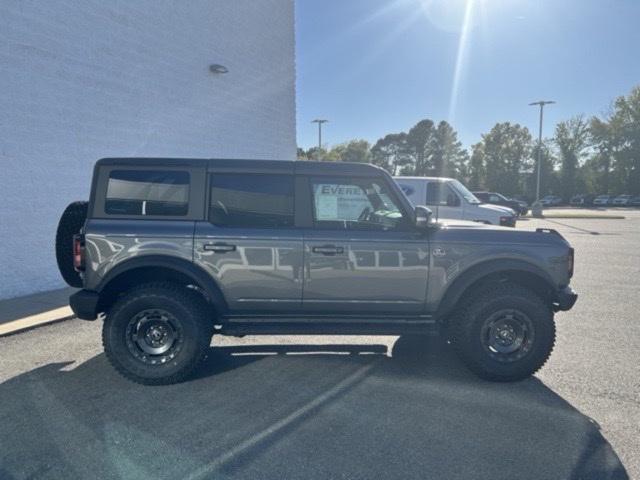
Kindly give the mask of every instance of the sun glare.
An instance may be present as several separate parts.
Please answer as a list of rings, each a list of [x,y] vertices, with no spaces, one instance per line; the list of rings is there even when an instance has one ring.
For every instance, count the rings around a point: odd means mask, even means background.
[[[469,39],[473,16],[474,0],[467,0],[465,8],[460,37],[458,45],[453,77],[452,88],[450,97],[448,117],[450,123],[454,122],[456,112],[460,86],[461,77],[463,72],[465,62],[469,47]]]

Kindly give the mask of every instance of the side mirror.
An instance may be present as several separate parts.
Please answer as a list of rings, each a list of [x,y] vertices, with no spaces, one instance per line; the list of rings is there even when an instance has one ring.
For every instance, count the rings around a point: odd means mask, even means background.
[[[432,211],[428,208],[424,206],[419,205],[415,207],[414,214],[414,222],[416,227],[421,228],[425,228],[432,223]]]

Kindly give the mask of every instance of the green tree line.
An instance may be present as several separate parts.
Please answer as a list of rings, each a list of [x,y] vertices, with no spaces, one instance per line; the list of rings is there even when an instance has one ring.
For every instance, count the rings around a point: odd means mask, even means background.
[[[618,97],[605,115],[588,118],[579,115],[560,122],[556,126],[552,137],[544,139],[540,148],[528,128],[509,122],[496,123],[489,132],[482,134],[479,142],[466,149],[462,145],[454,128],[446,120],[436,123],[429,119],[422,119],[406,132],[389,133],[372,145],[365,140],[353,140],[325,149],[312,148],[308,150],[298,149],[298,160],[318,159],[332,161],[367,162],[383,167],[393,175],[444,176],[457,178],[473,190],[496,191],[509,196],[521,196],[532,200],[535,196],[538,149],[541,148],[541,196],[549,194],[559,195],[567,202],[574,194],[629,194],[640,195],[640,86],[636,86],[628,95]]]

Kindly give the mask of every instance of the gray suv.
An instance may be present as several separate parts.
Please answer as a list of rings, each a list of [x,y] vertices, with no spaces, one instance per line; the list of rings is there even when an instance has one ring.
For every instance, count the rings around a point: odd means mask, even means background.
[[[96,162],[90,200],[69,205],[62,216],[57,232],[56,251],[59,268],[68,284],[82,289],[70,297],[70,304],[77,317],[88,320],[104,318],[102,338],[107,358],[123,376],[143,384],[169,384],[188,378],[208,351],[212,335],[279,334],[426,334],[437,332],[446,336],[467,366],[483,378],[501,381],[519,380],[537,371],[548,358],[555,342],[554,311],[570,309],[578,297],[569,286],[573,271],[573,248],[554,230],[525,231],[469,222],[436,223],[426,206],[413,207],[385,170],[366,164],[214,159],[209,160],[112,158]]]

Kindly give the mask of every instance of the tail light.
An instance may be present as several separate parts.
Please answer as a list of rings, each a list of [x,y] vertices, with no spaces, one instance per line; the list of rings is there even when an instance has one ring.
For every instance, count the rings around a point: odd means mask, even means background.
[[[82,234],[78,234],[73,236],[73,265],[75,270],[79,272],[84,271],[85,267],[84,258],[84,239]]]
[[[568,272],[569,278],[572,278],[574,271],[574,249],[570,247],[568,255]]]

